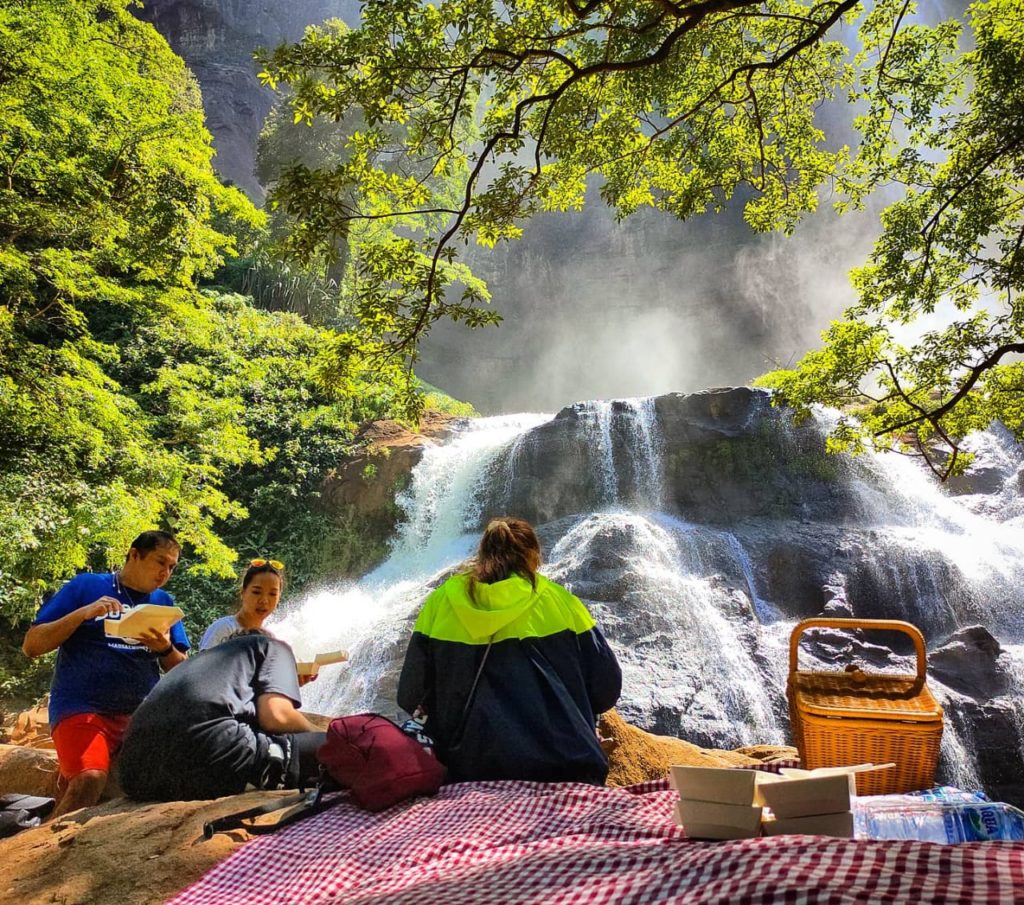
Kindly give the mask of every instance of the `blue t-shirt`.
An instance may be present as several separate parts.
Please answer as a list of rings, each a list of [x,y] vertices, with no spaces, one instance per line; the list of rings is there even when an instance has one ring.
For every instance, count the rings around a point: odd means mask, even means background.
[[[156,683],[160,675],[157,656],[138,642],[106,635],[103,623],[106,615],[82,623],[59,648],[51,688],[49,715],[51,729],[66,717],[84,713],[115,714],[131,714]],[[160,589],[147,594],[125,591],[111,573],[83,573],[68,581],[39,611],[32,625],[55,621],[103,596],[116,597],[126,608],[146,603],[169,606],[174,604],[172,596]],[[181,652],[191,648],[181,621],[172,626],[170,633],[171,643]]]

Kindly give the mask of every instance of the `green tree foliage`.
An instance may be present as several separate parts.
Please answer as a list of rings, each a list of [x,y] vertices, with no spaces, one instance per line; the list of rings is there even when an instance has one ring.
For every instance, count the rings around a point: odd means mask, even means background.
[[[354,324],[341,293],[349,260],[347,234],[336,238],[329,254],[306,257],[300,262],[283,258],[279,253],[280,245],[290,241],[290,234],[305,229],[302,220],[290,215],[287,208],[275,200],[275,190],[282,175],[297,167],[305,170],[333,165],[339,162],[346,136],[353,130],[347,119],[337,123],[318,119],[312,126],[295,122],[287,104],[278,102],[267,117],[257,143],[256,172],[261,184],[270,190],[267,235],[247,254],[227,262],[217,276],[218,280],[253,298],[255,304],[268,310],[292,311],[310,322],[342,329],[351,329]]]
[[[216,181],[196,83],[159,35],[115,0],[0,0],[0,538],[0,700],[31,697],[47,678],[47,662],[27,663],[16,648],[21,629],[44,594],[81,569],[115,565],[135,534],[148,527],[170,527],[185,544],[183,567],[168,586],[185,606],[192,636],[231,607],[236,593],[236,554],[284,559],[291,591],[342,566],[363,566],[376,550],[317,504],[323,477],[351,449],[358,422],[412,412],[426,399],[444,407],[452,402],[418,393],[413,375],[395,361],[369,373],[366,348],[354,336],[311,325],[294,314],[260,310],[247,298],[204,286],[233,255],[267,254],[265,219],[241,194]]]
[[[896,439],[905,450],[921,454],[940,478],[961,471],[970,460],[958,447],[965,434],[1000,419],[1020,439],[1024,434],[1024,332],[1024,129],[1024,1],[989,0],[971,5],[967,14],[974,46],[970,53],[957,53],[958,23],[944,23],[935,28],[904,27],[893,34],[890,24],[868,16],[859,94],[867,110],[859,122],[865,141],[845,181],[851,204],[859,204],[876,185],[893,181],[905,187],[905,195],[882,214],[883,232],[867,264],[852,274],[860,301],[824,334],[824,347],[807,355],[795,368],[767,375],[763,382],[780,390],[778,399],[805,411],[815,401],[851,409],[832,440],[835,447],[858,450],[865,439],[884,448]]]
[[[828,151],[814,119],[815,108],[852,82],[844,44],[827,36],[859,8],[854,0],[705,0],[686,4],[663,0],[617,2],[446,0],[424,5],[410,0],[373,0],[364,7],[361,27],[351,31],[310,30],[302,41],[265,56],[264,81],[289,87],[295,120],[309,122],[358,116],[364,125],[348,137],[345,160],[337,166],[294,171],[285,188],[289,204],[304,223],[291,248],[302,257],[316,255],[360,224],[382,224],[355,253],[358,307],[363,324],[387,340],[389,349],[414,356],[416,339],[438,318],[446,316],[475,325],[494,322],[496,313],[483,306],[487,291],[455,258],[455,245],[473,240],[486,246],[520,235],[521,221],[537,211],[581,208],[589,176],[601,177],[603,197],[623,216],[650,205],[683,217],[722,207],[740,187],[745,191],[747,220],[758,229],[793,226],[800,214],[817,206],[816,189],[836,168],[843,151]],[[448,189],[450,179],[462,179],[457,194]],[[441,177],[439,191],[423,174]]]
[[[980,0],[967,13],[974,49],[961,53],[959,20],[923,26],[911,0],[881,0],[869,6],[843,0],[625,0],[527,0],[501,4],[486,0],[371,0],[359,28],[349,32],[310,31],[303,41],[263,56],[265,82],[289,86],[295,121],[337,121],[356,112],[365,125],[348,136],[344,164],[295,173],[288,190],[290,203],[308,217],[294,252],[311,256],[360,222],[388,223],[355,256],[366,278],[359,300],[365,323],[397,351],[414,356],[416,339],[440,316],[478,324],[493,322],[497,314],[481,307],[485,290],[458,268],[455,247],[471,240],[487,245],[518,236],[524,220],[537,211],[579,209],[591,176],[620,217],[647,205],[684,217],[723,207],[737,192],[752,228],[787,230],[816,205],[822,185],[837,193],[840,208],[858,207],[879,186],[904,194],[883,216],[884,232],[869,262],[852,277],[861,299],[825,336],[825,348],[764,381],[803,413],[815,401],[854,407],[859,418],[842,421],[833,445],[851,449],[866,435],[887,446],[897,437],[943,475],[964,467],[957,439],[999,417],[1020,435],[1020,310],[1017,302],[1022,260],[1022,0]],[[828,145],[814,117],[817,106],[842,95],[857,104],[861,142],[854,152]],[[418,177],[425,166],[431,173],[466,171],[461,197],[452,204]],[[395,126],[401,126],[401,147],[390,148]]]
[[[211,227],[215,211],[244,231],[259,228],[260,216],[238,192],[224,187],[215,179],[197,88],[184,66],[152,28],[135,20],[121,3],[98,0],[76,3],[35,0],[0,3],[0,439],[0,523],[5,542],[0,553],[0,596],[6,614],[26,613],[47,586],[86,564],[96,549],[122,550],[140,526],[171,522],[214,569],[227,570],[232,555],[211,530],[211,519],[228,516],[237,506],[219,489],[215,471],[253,453],[251,445],[230,434],[198,450],[164,442],[155,424],[155,411],[123,392],[114,376],[121,352],[92,333],[90,323],[116,308],[143,320],[169,319],[188,329],[194,281],[234,249],[235,239]]]
[[[324,355],[333,335],[289,313],[270,313],[254,308],[248,298],[207,290],[190,296],[187,319],[163,317],[142,321],[126,310],[95,325],[97,335],[117,345],[121,357],[114,375],[122,389],[156,415],[153,430],[167,447],[191,450],[225,498],[233,503],[212,523],[218,541],[245,559],[258,555],[285,561],[290,594],[345,565],[364,565],[366,561],[342,549],[351,539],[349,529],[318,505],[322,479],[351,449],[359,422],[391,416],[399,409],[405,378],[393,384],[368,374],[342,386],[323,379]],[[188,567],[168,586],[188,613],[187,626],[195,634],[234,605],[237,587],[234,570],[213,574],[210,568],[195,568],[207,553],[191,546]]]
[[[489,300],[485,285],[447,255],[444,263],[431,264],[432,235],[445,227],[451,212],[461,203],[469,173],[467,157],[462,153],[435,155],[424,143],[431,139],[417,134],[417,123],[402,115],[381,117],[375,107],[369,112],[352,102],[335,105],[329,115],[313,116],[303,97],[303,86],[293,86],[271,114],[260,137],[258,156],[260,176],[269,188],[268,205],[279,246],[287,259],[328,271],[341,285],[342,322],[348,330],[357,326],[379,350],[378,362],[387,361],[397,349],[410,362],[415,359],[415,343],[405,341],[402,310],[408,298],[417,295],[434,268],[459,285],[463,301],[435,312],[417,311],[428,322],[445,315],[478,323],[500,321],[498,313],[474,307]],[[307,30],[305,45],[339,48],[351,41],[352,33],[344,23],[334,20]],[[476,134],[474,118],[462,110],[446,124],[450,142],[465,148]],[[310,59],[306,78],[329,81],[333,75]],[[275,78],[264,72],[264,80],[277,84]]]
[[[394,413],[409,377],[396,371],[366,377],[360,372],[362,349],[345,337],[306,325],[294,316],[266,314],[235,298],[200,293],[195,286],[241,244],[251,243],[263,233],[263,217],[237,192],[218,183],[210,163],[212,152],[195,84],[160,36],[113,0],[78,2],[0,2],[0,536],[0,615],[12,622],[28,616],[44,592],[81,568],[111,565],[141,528],[162,525],[174,529],[186,544],[192,573],[233,576],[234,544],[244,535],[248,512],[267,518],[290,497],[297,509],[352,435],[356,420]],[[247,546],[254,550],[278,537],[270,528]]]

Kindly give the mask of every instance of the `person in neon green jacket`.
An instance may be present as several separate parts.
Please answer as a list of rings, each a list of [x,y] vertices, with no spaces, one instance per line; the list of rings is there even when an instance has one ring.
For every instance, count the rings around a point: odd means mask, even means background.
[[[566,589],[540,575],[541,551],[535,532],[525,520],[505,517],[492,520],[485,530],[475,559],[428,596],[416,621],[398,685],[398,703],[405,711],[426,714],[424,731],[434,739],[439,759],[447,766],[449,781],[512,779],[540,781],[575,781],[604,784],[609,766],[596,734],[596,716],[615,705],[621,690],[621,671],[615,656],[583,603]]]

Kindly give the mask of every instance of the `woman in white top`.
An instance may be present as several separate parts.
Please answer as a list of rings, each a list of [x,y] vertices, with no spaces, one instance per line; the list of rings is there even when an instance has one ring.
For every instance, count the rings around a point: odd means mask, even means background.
[[[265,621],[277,607],[283,590],[283,563],[276,560],[253,559],[243,577],[240,592],[240,607],[236,613],[216,620],[206,630],[199,644],[200,650],[215,646],[241,630],[262,629]]]

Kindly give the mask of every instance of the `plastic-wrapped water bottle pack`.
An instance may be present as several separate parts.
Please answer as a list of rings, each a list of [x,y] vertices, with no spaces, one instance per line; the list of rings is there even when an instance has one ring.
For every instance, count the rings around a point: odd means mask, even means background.
[[[861,839],[925,841],[948,844],[966,842],[1001,841],[1024,841],[1024,812],[1006,803],[988,801],[984,793],[959,790],[951,787],[939,787],[934,789],[905,795],[869,796],[856,798],[853,803],[855,837]]]

